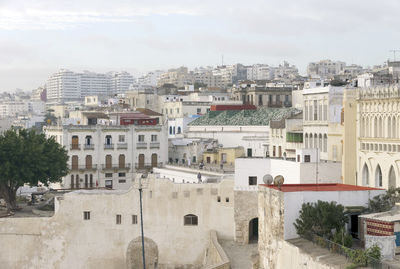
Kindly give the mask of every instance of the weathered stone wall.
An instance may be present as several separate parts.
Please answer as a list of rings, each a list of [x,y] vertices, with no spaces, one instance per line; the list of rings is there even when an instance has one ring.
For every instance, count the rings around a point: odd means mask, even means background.
[[[244,244],[249,244],[249,222],[253,219],[258,217],[258,192],[254,191],[234,191],[234,201],[235,209],[234,207],[235,227],[235,241]]]
[[[139,192],[133,189],[129,191],[77,191],[65,195],[62,200],[56,202],[56,211],[54,216],[50,218],[0,218],[0,267],[21,269],[28,268],[58,269],[65,268],[105,269],[116,268],[126,268],[126,255],[130,242],[140,236]],[[209,230],[216,230],[220,238],[234,240],[233,181],[224,181],[214,184],[174,184],[168,180],[150,178],[143,193],[144,235],[156,243],[158,250],[158,268],[198,268],[203,265],[205,249],[209,246]],[[198,226],[184,226],[184,217],[188,214],[198,215]],[[217,196],[230,197],[230,202],[223,201],[217,202]],[[90,220],[83,220],[83,211],[90,211]],[[122,224],[116,224],[116,214],[120,214],[122,218]],[[132,224],[132,215],[138,215],[138,224]]]
[[[258,244],[260,259],[260,267],[263,268],[270,269],[279,268],[278,259],[278,254],[282,250],[284,243],[284,192],[261,186],[259,188],[258,201],[259,207],[259,246]],[[288,268],[296,268],[294,267],[285,267]]]
[[[210,241],[209,246],[206,252],[205,259],[205,264],[204,269],[230,269],[230,262],[226,254],[223,249],[220,245],[218,241],[217,234],[215,231],[211,231],[210,234]]]

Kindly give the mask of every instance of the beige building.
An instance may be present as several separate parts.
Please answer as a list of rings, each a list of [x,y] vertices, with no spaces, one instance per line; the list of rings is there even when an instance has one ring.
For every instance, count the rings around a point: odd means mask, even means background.
[[[393,85],[380,86],[360,89],[357,102],[357,185],[362,185],[389,188],[390,187],[400,187],[400,182],[399,178],[400,172],[400,99],[400,89],[398,83]]]

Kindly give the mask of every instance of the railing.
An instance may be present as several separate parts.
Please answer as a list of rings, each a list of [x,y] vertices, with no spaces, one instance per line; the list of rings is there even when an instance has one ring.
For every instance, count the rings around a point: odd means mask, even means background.
[[[114,149],[114,144],[110,143],[112,144],[104,144],[104,149]]]
[[[357,251],[354,249],[345,247],[345,246],[336,243],[320,236],[310,233],[301,237],[305,238],[304,239],[308,240],[321,247],[324,248],[328,249],[330,252],[339,254],[345,256],[350,262],[349,252],[353,251]],[[365,266],[370,268],[379,269],[383,268],[381,261],[376,259],[373,257],[366,255],[365,254],[366,258],[365,264],[358,264],[361,266]]]
[[[127,149],[128,145],[127,143],[117,143],[117,149]]]
[[[162,167],[163,163],[161,162],[159,163],[135,163],[135,169],[141,170],[140,169],[146,170],[150,169],[154,167]]]
[[[147,149],[147,142],[138,142],[136,148],[139,149]]]
[[[87,150],[93,150],[94,148],[94,144],[84,144],[84,149]]]
[[[160,142],[150,142],[150,149],[155,148],[160,148]]]
[[[69,168],[71,171],[86,170],[97,170],[97,165],[95,164],[91,164],[93,165],[70,165]]]
[[[71,144],[70,146],[70,150],[80,150],[80,144]]]
[[[268,103],[268,107],[274,108],[278,108],[282,107],[283,103],[279,101],[279,102]]]
[[[109,165],[105,164],[102,164],[102,170],[129,170],[131,168],[131,164],[129,163],[127,163],[123,165],[117,164],[113,164]]]

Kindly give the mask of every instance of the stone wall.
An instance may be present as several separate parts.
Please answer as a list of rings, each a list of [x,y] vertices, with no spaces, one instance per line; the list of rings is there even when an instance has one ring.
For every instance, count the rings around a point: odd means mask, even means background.
[[[226,254],[220,245],[218,241],[217,234],[215,231],[211,231],[210,234],[210,241],[209,246],[206,252],[205,259],[205,264],[204,269],[230,269],[230,262]]]
[[[260,186],[258,195],[259,223],[259,239],[258,246],[260,258],[260,267],[268,269],[281,268],[286,268],[284,267],[279,267],[278,255],[282,250],[284,246],[284,193],[271,188]],[[285,267],[288,268],[297,268],[295,267]]]
[[[96,269],[125,268],[127,251],[132,240],[140,236],[139,192],[135,189],[128,191],[77,191],[67,194],[55,203],[56,211],[52,218],[0,218],[0,263],[2,268],[41,268],[45,269],[78,268]],[[234,240],[233,181],[224,180],[220,183],[206,184],[174,184],[168,180],[148,178],[143,195],[144,235],[156,244],[158,251],[158,268],[200,268],[203,264],[205,251],[208,246],[210,229],[217,231],[220,238]],[[188,214],[198,215],[198,226],[184,225],[184,217]],[[83,220],[83,211],[90,211],[90,220]],[[218,196],[230,198],[230,202],[216,200]],[[116,214],[122,216],[122,224],[116,224]],[[137,224],[132,223],[132,215],[137,215]]]
[[[249,222],[253,219],[258,217],[258,192],[252,191],[234,191],[234,201],[235,209],[234,207],[235,229],[235,241],[244,244],[249,244]]]

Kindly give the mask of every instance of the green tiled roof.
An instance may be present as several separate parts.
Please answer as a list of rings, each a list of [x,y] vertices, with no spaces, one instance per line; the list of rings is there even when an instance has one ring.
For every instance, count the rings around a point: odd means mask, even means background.
[[[228,126],[251,125],[269,125],[269,120],[279,120],[284,118],[288,118],[301,112],[301,110],[294,108],[260,108],[256,110],[237,110],[215,111],[210,111],[206,114],[195,120],[188,125],[195,126],[204,126],[217,125]]]

